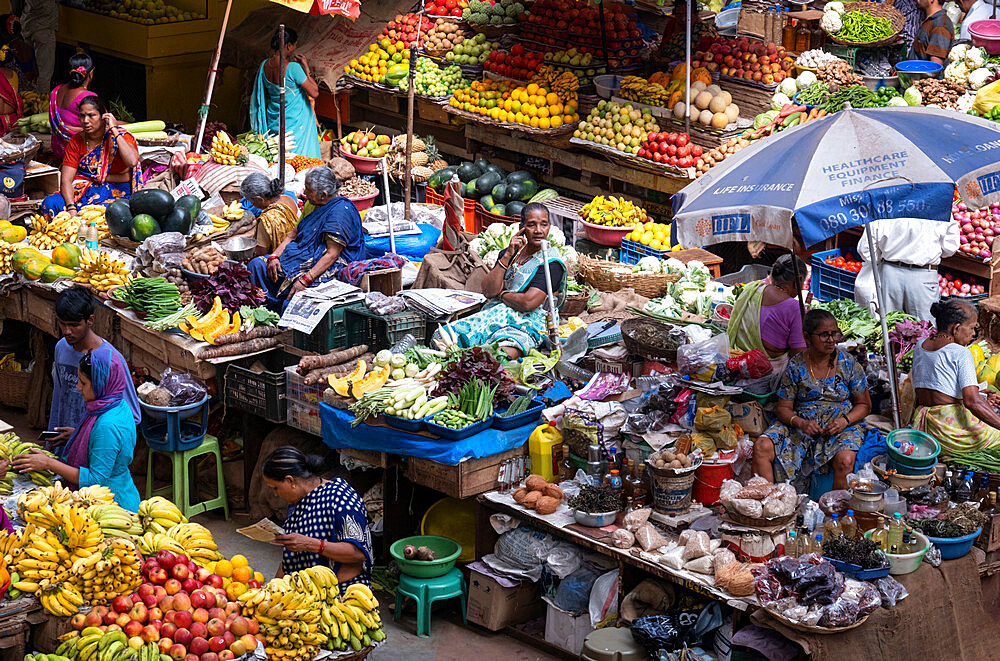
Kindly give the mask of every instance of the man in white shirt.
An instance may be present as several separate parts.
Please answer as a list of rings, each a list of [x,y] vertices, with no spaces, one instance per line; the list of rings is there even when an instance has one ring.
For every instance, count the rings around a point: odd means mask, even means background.
[[[920,319],[933,322],[929,307],[940,298],[937,268],[943,258],[953,255],[960,246],[959,223],[910,218],[877,220],[866,225],[858,245],[858,251],[864,264],[855,283],[855,301],[864,306],[876,302],[875,289],[867,233],[871,233],[877,256],[882,266],[880,273],[882,280],[884,298],[882,303],[885,312],[901,310]]]
[[[993,18],[994,10],[993,0],[959,0],[959,4],[965,13],[965,15],[961,22],[959,39],[963,41],[971,41],[971,36],[969,32],[969,26],[977,21]],[[1000,18],[1000,2],[997,2],[997,17]]]

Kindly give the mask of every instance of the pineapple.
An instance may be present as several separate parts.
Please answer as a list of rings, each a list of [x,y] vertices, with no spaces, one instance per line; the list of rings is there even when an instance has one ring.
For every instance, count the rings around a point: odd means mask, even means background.
[[[427,136],[426,141],[425,139],[426,147],[425,152],[427,156],[427,165],[432,171],[436,171],[448,167],[448,163],[441,156],[436,144],[435,138],[432,136]]]

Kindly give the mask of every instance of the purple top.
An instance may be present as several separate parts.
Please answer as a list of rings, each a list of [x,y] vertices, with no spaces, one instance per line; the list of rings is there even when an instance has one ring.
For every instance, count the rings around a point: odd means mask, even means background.
[[[760,305],[760,331],[762,340],[777,349],[784,350],[792,348],[806,348],[803,332],[799,301],[795,298],[789,298],[773,306]]]

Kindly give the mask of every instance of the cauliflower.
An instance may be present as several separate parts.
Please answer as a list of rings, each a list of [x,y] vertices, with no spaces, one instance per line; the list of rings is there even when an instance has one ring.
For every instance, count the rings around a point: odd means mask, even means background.
[[[655,257],[649,256],[645,256],[640,259],[633,269],[633,272],[642,272],[659,273],[661,269],[660,264],[660,260]]]
[[[814,84],[818,80],[816,74],[810,71],[803,71],[798,77],[795,82],[798,90],[803,90]]]
[[[556,227],[550,227],[550,230],[547,239],[553,246],[562,246],[566,243],[564,234],[562,230]]]
[[[485,241],[478,236],[470,241],[470,247],[481,257],[488,252],[485,248]]]
[[[944,70],[944,79],[963,85],[967,83],[969,72],[964,60],[951,62]]]
[[[795,80],[791,78],[784,78],[778,86],[778,91],[789,97],[791,97],[795,95],[799,88],[798,88]]]
[[[909,105],[903,97],[897,96],[893,97],[886,102],[886,107],[906,107]]]
[[[558,247],[562,260],[566,266],[569,273],[575,272],[578,259],[577,251],[573,247],[566,245],[562,245]]]
[[[491,269],[495,266],[500,252],[499,250],[491,250],[483,256],[483,260],[487,267]]]
[[[779,91],[771,97],[771,109],[774,110],[780,111],[782,107],[791,103],[791,101],[787,95]]]
[[[824,12],[834,12],[842,16],[845,12],[845,7],[843,2],[837,1],[827,3],[824,9]]]
[[[823,15],[820,25],[823,31],[829,34],[835,34],[843,28],[843,21],[840,14],[835,11],[826,11]]]
[[[684,263],[673,257],[664,260],[664,264],[662,270],[667,273],[675,273],[682,272],[686,269]]]
[[[971,71],[985,66],[986,60],[986,56],[985,51],[981,48],[971,48],[966,51],[964,58],[963,58],[967,68]]]
[[[974,90],[979,90],[984,84],[985,86],[987,79],[993,74],[990,70],[984,67],[980,67],[969,73],[968,78],[969,87]]]
[[[966,52],[972,47],[968,44],[960,44],[955,46],[949,51],[948,58],[949,62],[964,60]]]

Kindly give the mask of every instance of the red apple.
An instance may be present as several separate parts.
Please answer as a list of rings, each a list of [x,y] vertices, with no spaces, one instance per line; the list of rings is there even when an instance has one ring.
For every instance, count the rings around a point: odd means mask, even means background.
[[[140,635],[145,642],[157,642],[160,638],[160,634],[159,630],[155,626],[147,625],[143,627]]]
[[[237,639],[231,632],[227,630],[222,635],[228,649]]]
[[[257,639],[253,635],[247,634],[240,637],[240,641],[241,640],[248,651],[251,651],[257,648]]]
[[[207,577],[211,575],[211,572],[207,569],[203,567],[198,567],[197,572],[196,570],[195,575],[198,581],[203,582],[207,579]]]
[[[186,566],[190,561],[187,555],[183,554],[175,554],[175,564],[182,564]]]
[[[145,642],[140,636],[133,636],[128,639],[127,646],[137,651],[141,649],[144,646]]]
[[[106,623],[104,623],[102,613],[96,608],[94,608],[85,615],[83,625],[85,627],[96,627]],[[106,609],[104,609],[106,615]]]
[[[174,578],[172,578],[165,581],[164,587],[168,595],[173,595],[178,593],[182,588],[181,582]]]
[[[192,654],[201,655],[209,651],[209,642],[204,638],[194,637],[189,645],[189,649]]]
[[[116,623],[112,623],[112,624],[100,627],[103,632],[107,633],[111,633],[122,630],[120,626]]]
[[[151,571],[160,567],[159,563],[155,559],[154,557],[150,557],[145,560],[141,566],[142,572],[147,574]]]
[[[148,573],[149,580],[154,583],[159,585],[163,585],[168,579],[167,572],[161,568],[156,569],[152,570]]]
[[[163,618],[164,622],[169,623],[175,623],[176,611],[166,611]]]
[[[125,626],[132,621],[130,616],[126,613],[118,614],[114,622],[124,629]],[[140,630],[141,628],[141,622],[140,624]]]
[[[240,610],[240,606],[239,602],[235,601],[231,601],[227,603],[225,608],[227,615],[229,614],[238,613]]]
[[[129,596],[120,596],[115,598],[112,604],[114,611],[119,614],[126,613],[132,608],[133,604]]]
[[[193,636],[207,639],[209,637],[207,626],[204,622],[193,621],[189,628]]]
[[[165,612],[176,610],[178,610],[174,608],[175,597],[172,595],[168,595],[166,594],[158,600],[158,605],[161,610]]]
[[[171,571],[172,576],[179,581],[183,582],[190,577],[190,571],[186,564],[181,564],[179,563],[174,565]]]
[[[234,658],[235,660],[235,656],[230,650],[226,649],[219,653],[219,661],[233,661]]]
[[[195,608],[206,608],[208,601],[208,593],[203,589],[193,591],[190,595],[191,606]]]
[[[129,637],[139,636],[143,630],[143,626],[142,622],[131,620],[126,623],[127,624],[122,625],[124,634]]]
[[[226,629],[225,622],[221,619],[217,618],[213,618],[207,622],[207,628],[209,635],[213,637],[218,636],[222,636]]]
[[[248,619],[249,633],[256,636],[259,631],[259,623],[254,619]]]
[[[175,661],[183,661],[186,654],[187,654],[187,650],[185,646],[178,643],[174,643],[169,649],[168,653],[171,658]]]
[[[135,621],[142,623],[146,622],[148,618],[148,609],[143,603],[139,603],[134,605],[129,612],[129,616]]]
[[[194,615],[189,611],[174,611],[175,614],[172,622],[180,629],[186,629],[193,623]]]
[[[208,641],[211,651],[218,653],[224,650],[228,647],[223,637],[221,636],[214,636]]]
[[[172,640],[178,628],[175,623],[171,622],[166,622],[161,625],[160,632],[161,638],[167,638]]]
[[[106,626],[116,623],[119,616],[119,614],[111,610],[102,617],[102,624]]]
[[[144,599],[148,596],[153,595],[155,592],[154,585],[145,581],[137,590],[137,594]]]
[[[236,616],[231,622],[228,629],[235,635],[239,637],[249,634],[249,625],[246,619],[241,616]]]
[[[194,610],[193,617],[194,621],[198,621],[200,622],[207,623],[210,618],[208,610],[203,608],[197,608]]]
[[[176,564],[178,559],[176,555],[170,551],[165,549],[160,551],[156,554],[155,558],[160,567],[169,570]]]
[[[136,593],[132,593],[129,597],[131,600],[133,604],[134,604],[138,603],[142,601],[142,597]]]
[[[182,587],[184,591],[190,594],[202,587],[202,583],[193,577],[189,577],[182,582]]]
[[[188,560],[187,565],[188,569],[192,576],[196,574],[197,570],[200,567],[195,562]]]
[[[173,645],[173,641],[169,638],[161,637],[158,643],[159,652],[165,655],[169,655],[169,651],[172,645]]]
[[[216,588],[222,588],[224,583],[222,578],[215,574],[210,574],[204,582]]]
[[[174,639],[176,643],[180,644],[186,647],[190,645],[191,641],[193,640],[193,636],[189,630],[185,628],[178,628],[174,635]]]
[[[218,607],[209,609],[209,614],[211,619],[225,620],[226,614],[225,609]]]
[[[87,626],[86,621],[89,614],[77,613],[71,619],[71,626],[77,630],[81,630]]]
[[[173,600],[172,609],[178,611],[186,611],[191,609],[192,605],[192,601],[189,595],[183,592],[179,592],[173,596]]]
[[[157,605],[158,601],[155,594],[149,594],[141,598],[142,602],[147,608],[151,608]]]
[[[166,596],[166,592],[162,585],[154,585],[154,593],[158,597],[156,598],[161,599]]]
[[[185,656],[183,661],[200,661],[200,657],[190,653]]]
[[[163,619],[163,611],[159,607],[155,606],[148,609],[148,621],[151,622],[155,620],[162,621]]]
[[[219,661],[219,658],[217,654],[209,651],[205,653],[200,656],[200,661]]]

